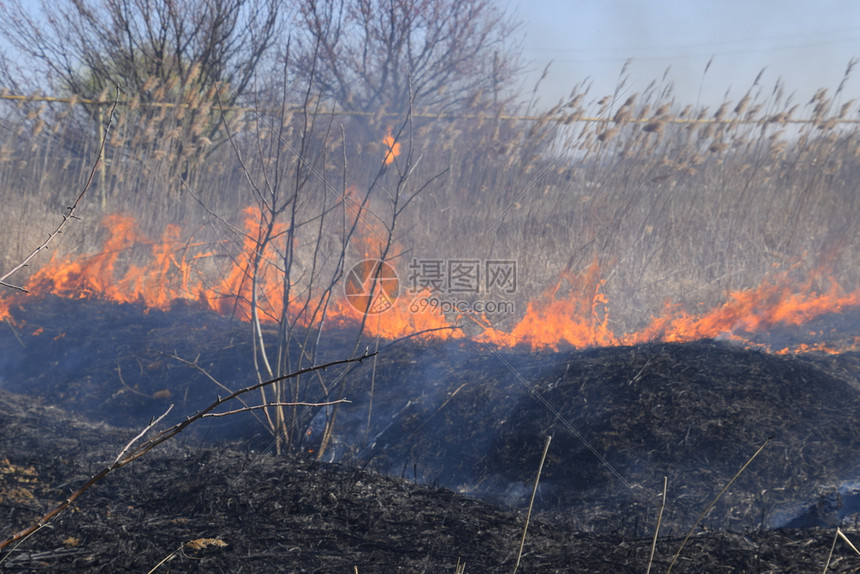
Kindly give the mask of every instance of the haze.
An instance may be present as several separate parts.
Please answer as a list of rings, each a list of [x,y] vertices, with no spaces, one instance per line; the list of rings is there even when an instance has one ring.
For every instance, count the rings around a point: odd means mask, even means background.
[[[641,91],[650,81],[661,78],[668,67],[679,103],[719,104],[727,93],[732,101],[741,98],[763,68],[762,85],[769,88],[781,77],[789,93],[795,93],[797,102],[805,103],[818,88],[836,89],[851,58],[860,54],[860,3],[844,0],[805,1],[801,0],[700,0],[685,2],[666,0],[646,1],[616,0],[540,0],[533,2],[510,0],[510,9],[525,23],[524,57],[530,69],[524,85],[530,90],[551,60],[551,68],[540,89],[540,102],[550,106],[568,94],[573,85],[589,76],[593,81],[592,96],[611,94],[625,60],[632,59],[628,89],[632,93]],[[849,99],[860,91],[860,78],[855,76],[846,88]],[[706,76],[704,70],[712,55],[714,60]]]

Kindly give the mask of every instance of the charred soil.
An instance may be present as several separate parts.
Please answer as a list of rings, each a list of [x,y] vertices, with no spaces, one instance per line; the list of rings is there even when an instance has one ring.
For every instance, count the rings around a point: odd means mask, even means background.
[[[206,425],[116,471],[83,495],[70,510],[8,553],[0,567],[9,571],[147,571],[167,559],[156,571],[289,572],[454,572],[459,561],[470,572],[512,571],[545,435],[553,436],[525,546],[522,572],[645,572],[665,475],[670,486],[653,568],[663,572],[698,515],[765,440],[770,442],[695,530],[673,572],[803,572],[823,569],[838,524],[856,544],[858,462],[855,456],[860,440],[855,414],[860,406],[856,354],[777,356],[713,341],[557,352],[491,351],[471,342],[410,340],[382,348],[371,393],[371,369],[359,370],[344,392],[352,402],[339,420],[337,440],[321,463],[304,452],[277,457],[265,451],[272,439],[253,417],[230,425]],[[170,358],[182,355],[239,386],[251,382],[242,325],[187,307],[144,314],[137,306],[47,299],[20,310],[0,338],[4,350],[0,399],[0,509],[4,537],[23,528],[113,460],[121,448],[172,401],[182,415],[207,405],[216,393],[195,370]],[[858,571],[860,559],[839,541],[829,571]],[[315,441],[310,423],[308,445]]]

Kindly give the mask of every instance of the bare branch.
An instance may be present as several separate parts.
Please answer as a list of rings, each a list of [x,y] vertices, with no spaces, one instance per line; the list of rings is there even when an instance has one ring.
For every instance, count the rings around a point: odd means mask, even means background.
[[[49,523],[67,508],[85,492],[115,470],[132,462],[145,454],[155,447],[180,433],[190,425],[208,415],[212,416],[212,411],[221,405],[241,395],[275,383],[316,371],[325,370],[335,366],[359,363],[377,353],[366,353],[359,357],[334,361],[321,365],[310,367],[279,377],[243,388],[225,397],[220,397],[204,409],[187,418],[183,421],[158,433],[148,441],[135,447],[134,445],[165,416],[170,409],[148,426],[126,445],[112,464],[106,467],[87,481],[66,499],[55,506],[32,524],[0,542],[0,549],[25,539]]]
[[[174,406],[172,403],[164,413],[157,418],[152,420],[146,427],[123,448],[115,459],[114,464],[116,464],[120,462],[135,443],[142,439],[145,435],[170,413]]]
[[[300,16],[304,31],[297,39],[296,67],[305,79],[316,81],[325,94],[334,98],[344,107],[369,112],[383,107],[401,113],[411,104],[410,95],[414,96],[414,104],[442,109],[463,104],[480,94],[498,104],[498,96],[521,69],[519,53],[515,40],[519,24],[488,0],[446,0],[387,2],[376,0],[309,0],[303,3]],[[312,56],[320,56],[315,75],[311,67]]]
[[[31,2],[11,0],[0,4],[0,21],[12,46],[33,63],[20,74],[32,74],[34,68],[40,76],[53,78],[58,86],[86,98],[91,98],[114,85],[121,85],[126,92],[133,93],[143,101],[152,101],[176,78],[184,85],[194,85],[201,94],[220,82],[230,84],[241,94],[248,87],[268,54],[278,42],[284,21],[282,14],[285,4],[282,0],[233,0],[142,3],[136,0],[117,0],[106,2],[83,0],[42,1],[39,15]]]

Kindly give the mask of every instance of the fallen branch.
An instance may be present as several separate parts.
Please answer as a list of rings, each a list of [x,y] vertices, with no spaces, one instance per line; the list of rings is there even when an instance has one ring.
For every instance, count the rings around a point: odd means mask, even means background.
[[[205,417],[222,415],[231,413],[212,413],[217,407],[244,394],[284,380],[290,379],[338,365],[359,363],[377,353],[366,353],[359,357],[329,362],[323,365],[309,367],[292,373],[255,384],[236,391],[225,397],[220,397],[204,409],[169,428],[161,431],[144,443],[135,446],[149,431],[169,413],[173,406],[172,404],[163,415],[155,419],[126,445],[113,462],[91,478],[64,500],[54,507],[32,524],[0,542],[0,550],[16,542],[21,543],[28,537],[48,524],[71,505],[80,496],[115,470],[124,466],[141,457],[153,448],[175,436],[197,421]],[[234,412],[243,412],[245,407]],[[335,402],[349,402],[343,400]],[[5,555],[0,561],[5,560]]]
[[[261,405],[247,406],[242,408],[224,412],[214,413],[207,413],[200,418],[213,417],[220,417],[237,414],[244,412],[249,412],[253,410],[271,407],[288,407],[302,406],[315,407],[330,406],[335,404],[350,403],[348,399],[339,399],[334,401],[322,402],[269,402]]]

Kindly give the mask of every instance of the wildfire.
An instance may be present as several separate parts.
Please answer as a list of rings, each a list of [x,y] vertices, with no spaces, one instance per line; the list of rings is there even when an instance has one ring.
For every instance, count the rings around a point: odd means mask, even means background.
[[[412,297],[400,297],[395,300],[390,308],[383,313],[367,315],[364,322],[365,331],[371,336],[390,340],[408,336],[418,333],[423,333],[440,339],[459,338],[463,336],[462,331],[449,323],[445,317],[441,314],[426,310],[416,312],[410,308]],[[341,324],[355,324],[362,321],[363,314],[353,306],[339,299],[333,306],[334,315]]]
[[[860,305],[860,290],[845,294],[835,281],[831,279],[831,290],[826,293],[809,292],[810,284],[802,285],[792,291],[787,276],[783,275],[779,280],[765,282],[758,288],[729,294],[727,303],[700,316],[695,316],[682,311],[676,311],[668,305],[663,316],[656,319],[649,328],[631,337],[630,342],[635,343],[644,340],[686,341],[717,336],[739,337],[768,329],[776,325],[800,325],[824,313],[840,311],[846,307]]]
[[[61,296],[82,298],[97,297],[116,302],[141,302],[151,308],[166,309],[175,299],[187,297],[189,275],[175,272],[187,267],[187,261],[177,259],[173,249],[180,236],[180,228],[174,225],[167,225],[160,241],[154,242],[140,234],[133,218],[114,214],[106,217],[103,224],[109,235],[99,253],[88,257],[62,260],[52,257],[48,264],[33,276],[27,284],[27,289],[36,294],[50,292]],[[148,245],[152,252],[145,267],[123,260],[137,248]]]
[[[294,284],[286,283],[284,255],[289,234],[284,224],[270,223],[258,209],[248,207],[243,214],[244,236],[232,257],[226,257],[223,247],[190,241],[178,226],[168,225],[156,241],[141,233],[133,217],[117,214],[104,218],[105,239],[97,254],[65,259],[53,257],[25,285],[31,295],[8,294],[0,300],[0,320],[11,320],[10,307],[23,296],[33,297],[49,293],[68,298],[98,298],[119,303],[141,303],[147,308],[167,310],[178,300],[194,301],[211,310],[250,321],[255,313],[260,322],[275,322],[285,315],[301,326],[320,319],[314,308],[326,308],[326,322],[344,325],[361,325],[368,335],[392,339],[419,333],[438,338],[464,337],[456,321],[432,308],[420,308],[414,303],[431,295],[403,292],[392,266],[382,267],[374,263],[385,256],[380,244],[385,235],[368,227],[366,234],[354,238],[353,250],[366,258],[342,277],[343,290],[327,292],[314,299]],[[706,338],[730,338],[755,346],[755,336],[781,326],[800,326],[822,315],[860,307],[860,289],[846,293],[832,277],[827,290],[816,289],[811,279],[805,283],[790,280],[787,272],[773,276],[756,288],[727,294],[724,304],[695,315],[669,303],[645,328],[633,333],[615,333],[611,328],[608,297],[596,261],[580,273],[566,272],[558,283],[528,304],[522,318],[509,329],[495,328],[485,317],[466,315],[481,327],[480,340],[504,347],[527,345],[533,348],[584,347],[635,344],[652,341],[682,342]],[[812,351],[833,352],[813,331],[805,341],[773,352],[783,353]],[[860,347],[860,337],[854,337],[848,348]],[[268,229],[270,241],[261,241]]]

